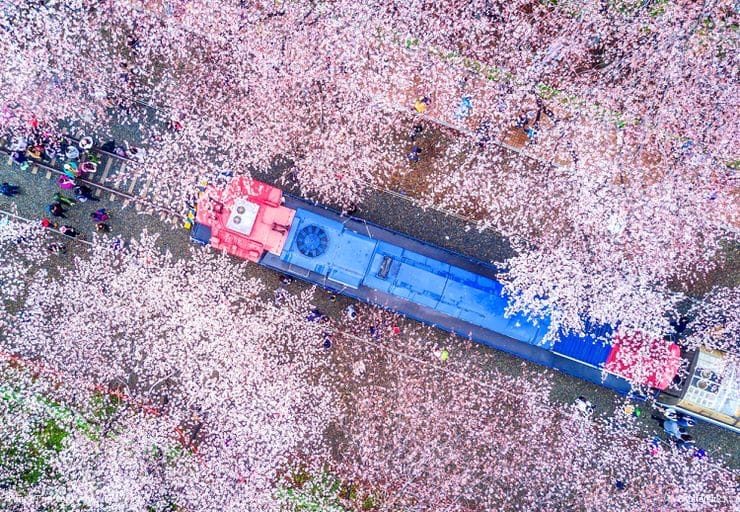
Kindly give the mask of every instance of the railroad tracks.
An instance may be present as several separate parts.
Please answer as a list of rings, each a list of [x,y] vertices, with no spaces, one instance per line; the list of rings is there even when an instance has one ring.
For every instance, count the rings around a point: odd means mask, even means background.
[[[157,204],[151,193],[152,175],[136,176],[139,174],[130,172],[131,167],[143,165],[137,161],[97,147],[94,147],[87,151],[97,162],[97,169],[93,172],[85,172],[76,181],[92,187],[95,196],[99,198],[105,197],[110,202],[120,201],[123,208],[132,205],[140,214],[159,215],[160,220],[178,221],[183,218],[183,214],[169,207]],[[64,160],[59,158],[48,161],[43,161],[38,159],[28,158],[29,165],[25,171],[35,175],[43,172],[47,180],[65,175],[63,168]],[[9,165],[13,163],[12,152],[8,147],[5,139],[0,138],[0,153],[7,156]],[[72,136],[65,134],[66,141],[70,144],[78,146],[79,140]]]

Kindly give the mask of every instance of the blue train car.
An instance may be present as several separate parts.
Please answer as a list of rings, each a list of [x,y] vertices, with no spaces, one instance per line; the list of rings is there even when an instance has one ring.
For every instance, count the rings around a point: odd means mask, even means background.
[[[545,366],[612,389],[621,394],[628,394],[632,388],[627,380],[603,369],[612,347],[600,339],[612,331],[608,326],[587,337],[563,336],[554,343],[543,341],[550,325],[547,318],[535,322],[522,315],[504,316],[508,301],[502,286],[496,279],[497,270],[492,266],[359,219],[342,217],[332,210],[294,197],[285,196],[284,206],[295,210],[295,217],[281,255],[266,253],[258,263],[265,266],[371,304],[392,310],[405,316]]]
[[[612,329],[608,326],[593,326],[586,337],[562,334],[554,341],[547,341],[545,336],[550,326],[548,317],[535,321],[520,314],[505,316],[508,300],[492,266],[360,219],[343,217],[331,209],[294,197],[261,183],[243,180],[229,184],[230,190],[208,189],[199,201],[193,238],[264,266],[368,303],[389,309],[419,321],[542,365],[612,389],[621,394],[630,393],[631,385],[625,378],[605,370],[605,365],[614,352],[611,345]]]

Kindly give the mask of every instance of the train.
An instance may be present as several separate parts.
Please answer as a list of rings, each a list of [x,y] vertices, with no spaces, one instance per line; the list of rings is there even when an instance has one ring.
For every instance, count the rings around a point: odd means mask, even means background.
[[[620,394],[640,397],[653,396],[659,402],[738,432],[737,389],[729,382],[724,387],[712,365],[719,355],[713,353],[683,354],[680,347],[669,338],[649,339],[637,332],[625,332],[608,325],[590,324],[585,335],[562,332],[546,337],[550,327],[549,317],[533,320],[521,314],[506,315],[509,298],[497,277],[499,272],[494,266],[358,218],[284,192],[278,188],[248,177],[234,177],[223,186],[203,184],[188,220],[191,240],[324,288],[385,309],[488,346],[610,389]],[[682,364],[689,364],[689,373],[697,378],[681,379],[679,370]],[[723,398],[711,402],[706,394]],[[642,393],[635,395],[635,383]]]

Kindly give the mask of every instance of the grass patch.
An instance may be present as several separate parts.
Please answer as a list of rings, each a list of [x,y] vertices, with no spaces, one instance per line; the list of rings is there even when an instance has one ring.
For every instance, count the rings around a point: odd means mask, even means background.
[[[286,477],[284,484],[278,488],[276,496],[286,510],[293,512],[347,512],[351,510],[373,511],[378,510],[381,504],[380,498],[375,494],[363,491],[357,483],[352,481],[345,482],[335,475],[327,471],[323,471],[313,474],[303,467],[298,467]]]

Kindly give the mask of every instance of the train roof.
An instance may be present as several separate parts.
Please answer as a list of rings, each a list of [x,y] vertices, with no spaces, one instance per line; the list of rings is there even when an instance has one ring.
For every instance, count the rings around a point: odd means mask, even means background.
[[[338,286],[359,287],[363,280],[377,242],[345,228],[342,223],[302,208],[296,210],[292,225],[283,251],[280,256],[282,260],[324,276]]]
[[[613,329],[608,326],[592,326],[586,337],[560,333],[555,344],[544,341],[549,325],[549,317],[536,322],[521,314],[505,317],[508,299],[496,278],[497,269],[490,265],[356,218],[347,218],[330,209],[290,195],[256,180],[236,178],[223,190],[208,186],[199,199],[193,239],[282,272],[288,273],[356,298],[396,311],[410,317],[598,384],[605,385],[621,393],[630,392],[629,382],[620,376],[632,377],[629,351],[613,344]],[[674,372],[671,364],[664,369],[660,369],[648,383],[659,388]]]
[[[552,347],[553,351],[564,356],[573,358],[588,364],[601,368],[608,358],[612,350],[612,337],[614,330],[610,325],[599,325],[586,321],[586,330],[588,334],[583,335],[571,332],[560,332],[557,340]]]
[[[536,324],[522,315],[505,316],[504,311],[508,302],[503,293],[503,286],[493,279],[473,271],[448,263],[447,251],[429,246],[425,248],[424,254],[398,244],[398,240],[388,240],[374,236],[369,230],[364,234],[348,228],[346,224],[328,216],[322,211],[313,211],[302,206],[296,209],[292,225],[280,259],[295,269],[297,267],[322,276],[327,286],[357,288],[364,287],[371,288],[384,297],[385,304],[394,299],[402,299],[425,307],[447,316],[500,333],[526,343],[541,345],[550,323],[546,320]],[[375,235],[384,234],[376,230]]]
[[[680,347],[675,343],[652,337],[640,332],[620,332],[614,336],[613,347],[604,366],[608,370],[633,382],[649,386],[656,389],[664,390],[669,386],[676,375],[681,364],[681,354]]]
[[[282,206],[282,190],[264,183],[244,177],[233,179],[224,189],[208,186],[199,197],[193,238],[204,243],[210,243],[213,247],[250,261],[257,262],[265,251],[280,254],[284,246],[293,217],[293,210]]]

